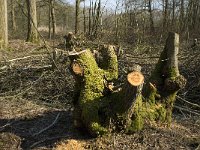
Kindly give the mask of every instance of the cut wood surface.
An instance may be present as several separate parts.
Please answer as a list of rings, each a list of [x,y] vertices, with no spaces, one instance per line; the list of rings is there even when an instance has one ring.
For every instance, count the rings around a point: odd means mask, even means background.
[[[77,75],[81,75],[82,77],[83,74],[83,70],[81,66],[79,66],[81,65],[76,62],[73,62],[72,64],[72,68],[73,72]]]
[[[134,86],[137,86],[141,85],[144,81],[144,77],[141,72],[136,71],[132,71],[134,72],[129,73],[127,77],[128,82]]]

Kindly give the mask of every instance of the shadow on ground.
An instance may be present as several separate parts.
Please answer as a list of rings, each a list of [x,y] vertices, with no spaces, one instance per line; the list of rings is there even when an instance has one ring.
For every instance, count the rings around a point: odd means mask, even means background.
[[[89,138],[79,132],[75,129],[73,127],[71,111],[54,111],[52,112],[48,112],[40,115],[35,118],[27,119],[28,118],[18,119],[9,119],[11,120],[4,119],[0,119],[0,147],[4,149],[21,149],[19,148],[26,149],[31,149],[35,148],[38,149],[42,147],[48,148],[52,148],[56,142],[57,142],[61,139],[83,139]],[[50,127],[47,130],[43,131],[46,127]]]

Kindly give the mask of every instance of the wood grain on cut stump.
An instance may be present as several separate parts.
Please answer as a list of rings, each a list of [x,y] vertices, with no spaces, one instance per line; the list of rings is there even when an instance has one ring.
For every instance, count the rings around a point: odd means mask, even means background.
[[[138,86],[142,84],[144,81],[144,77],[141,72],[137,71],[132,71],[134,72],[129,73],[127,77],[128,82],[134,86]]]
[[[72,64],[72,68],[73,72],[77,75],[81,75],[82,77],[83,73],[83,68],[80,66],[81,65],[76,62],[73,62]]]

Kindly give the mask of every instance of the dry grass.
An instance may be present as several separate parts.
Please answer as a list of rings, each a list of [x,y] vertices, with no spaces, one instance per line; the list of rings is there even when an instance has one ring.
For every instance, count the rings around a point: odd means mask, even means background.
[[[55,150],[84,150],[83,144],[84,145],[82,141],[79,141],[72,139],[71,140],[63,141],[60,143],[56,145]]]

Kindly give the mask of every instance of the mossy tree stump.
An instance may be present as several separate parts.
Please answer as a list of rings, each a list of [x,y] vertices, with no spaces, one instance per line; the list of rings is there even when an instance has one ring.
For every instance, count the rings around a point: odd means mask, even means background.
[[[179,35],[175,33],[171,32],[170,32],[166,41],[166,44],[163,51],[160,56],[160,58],[154,70],[150,79],[149,84],[147,88],[148,89],[146,92],[147,96],[146,98],[149,104],[154,105],[158,105],[161,107],[158,109],[159,113],[158,116],[159,120],[166,121],[169,125],[171,122],[171,120],[173,105],[175,101],[177,92],[181,89],[186,85],[186,79],[181,75],[180,75],[178,67],[178,61],[179,41]]]
[[[104,93],[106,86],[105,84],[107,84],[105,78],[109,80],[117,79],[118,75],[117,57],[116,56],[113,52],[108,53],[107,60],[105,60],[105,64],[107,64],[108,66],[104,66],[105,68],[104,69],[100,69],[97,64],[92,53],[89,49],[85,50],[77,53],[78,52],[71,52],[69,55],[71,62],[71,71],[73,72],[76,82],[75,91],[76,89],[74,100],[75,107],[74,116],[75,125],[79,127],[85,127],[92,135],[101,134],[107,132],[107,129],[103,127],[104,126],[100,123],[104,121],[102,119],[99,111],[101,106],[104,102],[105,92]],[[112,48],[108,48],[109,50],[107,51],[112,51]],[[113,65],[111,67],[108,65]]]
[[[96,136],[100,134],[104,134],[110,131],[110,126],[111,120],[114,125],[116,130],[124,130],[127,132],[131,133],[142,129],[144,125],[147,121],[154,121],[165,122],[169,124],[171,123],[172,110],[176,95],[179,89],[183,88],[185,86],[186,82],[185,78],[179,74],[177,56],[178,52],[179,36],[175,33],[169,33],[166,45],[155,68],[149,81],[144,86],[144,77],[141,72],[141,67],[137,65],[129,69],[126,81],[122,87],[117,89],[110,83],[118,78],[118,66],[117,57],[115,54],[113,46],[109,45],[109,46],[103,45],[99,51],[102,55],[102,60],[97,64],[94,56],[90,50],[88,49],[78,52],[70,52],[69,57],[71,61],[70,69],[74,76],[76,83],[75,87],[74,102],[75,109],[74,110],[74,122],[77,127],[83,128],[89,131],[91,135]]]

